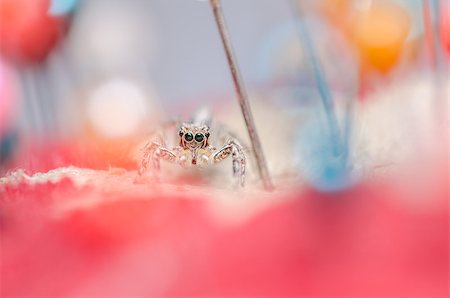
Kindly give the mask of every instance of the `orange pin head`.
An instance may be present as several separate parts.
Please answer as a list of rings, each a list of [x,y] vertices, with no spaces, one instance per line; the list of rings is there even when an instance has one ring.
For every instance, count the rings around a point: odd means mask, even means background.
[[[408,36],[411,29],[411,22],[410,17],[406,11],[400,6],[388,2],[374,4],[369,8],[356,14],[352,22],[351,30],[354,43],[359,52],[363,64],[367,67],[386,73],[394,67],[398,62],[403,51]]]

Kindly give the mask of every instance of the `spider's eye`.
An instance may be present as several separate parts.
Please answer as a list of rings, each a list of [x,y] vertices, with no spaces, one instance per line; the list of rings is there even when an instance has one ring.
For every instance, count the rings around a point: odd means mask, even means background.
[[[189,142],[193,140],[193,138],[194,138],[192,133],[189,132],[185,134],[184,137],[187,142]]]
[[[209,138],[210,134],[209,132],[206,132],[205,135],[206,138]]]
[[[184,133],[182,132],[184,131],[179,131],[179,136],[182,137]]]
[[[195,140],[198,142],[202,142],[204,138],[204,135],[200,133],[197,133],[195,136]]]

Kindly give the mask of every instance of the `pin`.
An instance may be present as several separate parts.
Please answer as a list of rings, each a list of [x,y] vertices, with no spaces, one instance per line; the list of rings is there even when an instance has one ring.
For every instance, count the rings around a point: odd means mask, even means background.
[[[255,155],[260,177],[266,190],[270,190],[274,189],[270,176],[262,148],[254,122],[248,98],[238,66],[227,27],[225,21],[223,11],[221,5],[220,0],[210,0],[210,2],[223,45],[235,88],[241,109],[247,128]]]
[[[426,42],[431,60],[431,63],[435,69],[437,61],[437,51],[436,44],[438,44],[438,42],[436,43],[433,23],[432,18],[433,20],[432,13],[433,15],[432,9],[430,4],[430,0],[422,0],[423,7],[422,11],[423,15],[423,22]]]
[[[336,111],[331,90],[329,86],[322,66],[309,31],[304,15],[303,8],[297,0],[292,0],[291,4],[296,12],[296,16],[300,18],[297,26],[307,60],[311,63],[312,69],[321,100],[326,119],[326,126],[322,128],[321,121],[314,119],[301,129],[299,134],[296,152],[300,154],[304,164],[300,163],[300,170],[304,176],[313,186],[321,191],[331,192],[345,189],[351,187],[357,181],[357,177],[350,169],[350,139],[352,135],[354,98],[350,96],[346,103],[345,111],[342,130],[340,129]]]
[[[428,48],[430,52],[432,66],[436,72],[442,71],[441,67],[445,65],[444,61],[444,53],[443,48],[440,42],[440,34],[441,28],[439,25],[439,20],[441,16],[441,3],[437,0],[422,0],[423,6],[423,23],[425,30],[425,35]],[[437,20],[435,27],[433,20]]]
[[[321,64],[316,54],[316,51],[307,27],[304,20],[300,20],[298,28],[299,28],[299,32],[307,59],[311,64],[317,86],[326,116],[329,132],[333,142],[335,154],[340,154],[339,149],[341,147],[340,132],[331,92],[329,87]],[[296,0],[292,0],[292,5],[296,10],[299,17],[303,18],[303,10],[300,3]]]
[[[438,0],[422,0],[423,7],[422,11],[423,13],[423,22],[426,42],[429,51],[431,67],[433,74],[433,83],[434,85],[432,90],[436,103],[437,123],[443,123],[443,119],[445,119],[445,113],[447,109],[443,106],[446,102],[445,87],[445,76],[443,75],[444,71],[441,67],[445,67],[444,54],[443,48],[440,43],[440,25],[434,26],[433,20],[439,20],[440,14],[440,4]]]

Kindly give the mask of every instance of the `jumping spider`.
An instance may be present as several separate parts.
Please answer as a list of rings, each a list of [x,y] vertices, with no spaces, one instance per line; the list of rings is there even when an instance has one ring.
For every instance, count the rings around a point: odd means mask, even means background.
[[[154,172],[159,172],[160,168],[160,161],[163,160],[171,163],[178,164],[184,168],[192,166],[203,166],[216,164],[224,160],[231,155],[233,174],[236,178],[240,186],[244,187],[245,181],[246,159],[243,148],[235,138],[229,138],[219,150],[210,145],[210,126],[191,122],[189,123],[184,123],[179,127],[178,136],[178,140],[179,144],[171,149],[167,147],[162,137],[157,140],[156,139],[148,143],[143,149],[144,153],[139,170],[139,175],[145,173],[150,163]]]

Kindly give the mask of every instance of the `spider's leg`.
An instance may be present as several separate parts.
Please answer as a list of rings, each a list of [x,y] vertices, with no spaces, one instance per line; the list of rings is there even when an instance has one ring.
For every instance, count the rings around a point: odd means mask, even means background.
[[[139,171],[139,174],[142,175],[147,169],[150,162],[152,163],[152,167],[155,172],[158,172],[160,169],[160,159],[173,163],[177,162],[177,157],[176,153],[175,153],[161,145],[157,142],[153,142],[148,144],[144,148],[144,154]]]
[[[245,178],[246,160],[244,152],[243,154],[243,149],[241,145],[235,140],[231,139],[218,151],[213,155],[213,162],[218,163],[222,161],[231,155],[232,161],[233,175],[238,178],[239,184],[243,187],[245,183]]]
[[[141,175],[147,170],[150,160],[153,156],[154,152],[160,147],[160,144],[154,141],[152,142],[147,143],[143,149],[143,156],[141,162],[141,164],[138,171],[139,175]]]
[[[164,160],[172,163],[176,163],[177,161],[177,155],[173,152],[170,150],[162,146],[155,150],[155,151],[152,158],[153,164],[153,168],[158,171],[160,170],[160,160]]]

